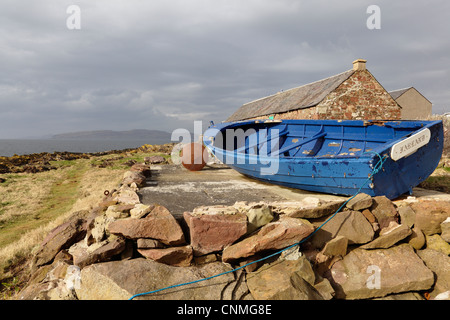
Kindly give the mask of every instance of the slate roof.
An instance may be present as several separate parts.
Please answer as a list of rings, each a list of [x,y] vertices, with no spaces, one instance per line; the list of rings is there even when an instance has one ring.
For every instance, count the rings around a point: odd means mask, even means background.
[[[414,90],[418,93],[425,99],[429,102],[431,103],[425,96],[416,89],[413,87],[409,87],[407,88],[390,91],[389,93],[394,100],[396,100],[406,92],[410,90]]]
[[[356,71],[350,70],[340,74],[308,84],[247,103],[242,106],[232,115],[226,121],[237,121],[267,115],[287,112],[290,111],[312,107],[320,103],[324,98],[352,75]]]
[[[390,91],[389,93],[394,100],[398,99],[400,96],[409,90],[413,88],[412,87],[408,87],[408,88],[401,89]]]

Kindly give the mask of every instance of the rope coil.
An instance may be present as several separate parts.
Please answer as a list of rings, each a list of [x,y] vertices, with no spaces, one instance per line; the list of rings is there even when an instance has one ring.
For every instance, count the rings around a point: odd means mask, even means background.
[[[152,294],[170,289],[197,283],[205,281],[228,274],[237,271],[246,267],[253,264],[266,260],[303,243],[309,239],[326,224],[335,217],[338,212],[351,200],[359,194],[364,186],[372,179],[372,177],[380,171],[388,157],[387,155],[382,156],[378,153],[371,151],[366,152],[375,154],[379,157],[379,161],[377,163],[374,167],[371,173],[355,194],[344,202],[332,215],[310,234],[305,238],[298,242],[294,244],[269,255],[257,260],[253,261],[241,266],[231,270],[208,277],[189,282],[168,286],[163,288],[143,293],[136,294],[129,298],[130,301],[137,297]]]

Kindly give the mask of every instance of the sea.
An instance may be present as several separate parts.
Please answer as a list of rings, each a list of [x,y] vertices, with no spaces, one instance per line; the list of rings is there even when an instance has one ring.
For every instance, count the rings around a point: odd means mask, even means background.
[[[0,139],[0,156],[4,156],[9,157],[15,155],[22,155],[45,152],[49,153],[58,152],[87,153],[103,152],[113,150],[122,150],[132,148],[137,148],[145,144],[159,144],[170,143],[170,141],[134,140],[67,140],[45,139],[40,140],[34,139]]]

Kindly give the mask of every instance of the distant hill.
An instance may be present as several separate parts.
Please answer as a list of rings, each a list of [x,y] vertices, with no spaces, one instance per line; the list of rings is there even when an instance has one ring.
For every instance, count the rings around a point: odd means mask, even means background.
[[[171,134],[163,131],[157,130],[135,129],[136,130],[122,131],[105,130],[89,131],[84,131],[78,132],[57,134],[52,136],[52,139],[63,140],[120,140],[124,141],[131,140],[147,140],[151,143],[167,143],[171,142]]]

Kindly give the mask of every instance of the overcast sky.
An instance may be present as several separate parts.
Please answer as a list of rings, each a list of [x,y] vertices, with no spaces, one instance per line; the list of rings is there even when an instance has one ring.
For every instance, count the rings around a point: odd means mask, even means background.
[[[146,1],[86,0],[1,0],[0,12],[0,138],[15,138],[87,130],[104,130],[157,129],[171,132],[178,127],[193,130],[193,120],[202,120],[206,124],[211,120],[218,122],[224,120],[243,104],[252,100],[328,77],[351,69],[353,60],[360,58],[367,59],[367,68],[388,91],[413,86],[433,103],[433,113],[450,112],[450,0],[401,1],[239,0],[150,0]],[[366,24],[368,18],[367,7],[374,4],[380,8],[381,29],[369,29]],[[68,29],[67,19],[74,17],[66,11],[71,4],[80,7],[80,29]]]

